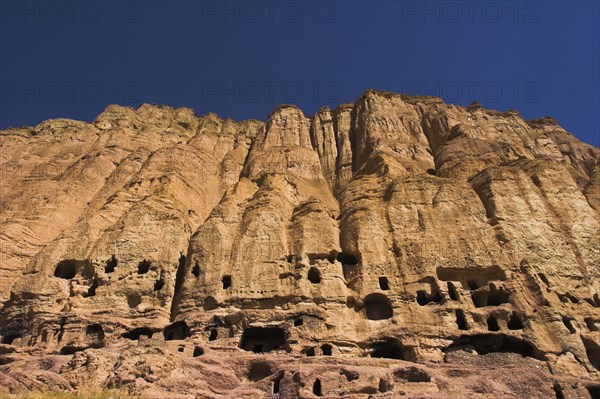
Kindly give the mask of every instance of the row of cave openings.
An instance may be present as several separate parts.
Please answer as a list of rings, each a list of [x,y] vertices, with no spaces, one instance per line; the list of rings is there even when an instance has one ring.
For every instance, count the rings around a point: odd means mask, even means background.
[[[510,352],[545,360],[545,356],[530,343],[522,339],[502,333],[486,334],[462,335],[444,350],[448,352],[461,349],[475,350],[479,354],[485,354],[493,352]],[[286,349],[287,343],[286,332],[284,328],[276,326],[249,326],[244,329],[238,346],[243,350],[256,353],[264,353],[279,349]],[[386,339],[364,344],[363,347],[370,357],[416,361],[416,354],[414,349],[403,346],[400,340],[391,337]],[[102,348],[105,337],[105,332],[100,324],[91,324],[86,327],[85,335],[92,343],[85,347],[64,346],[59,353],[66,355],[88,348]],[[191,332],[185,321],[177,321],[164,328],[162,332],[165,341],[184,340],[191,336]],[[600,371],[600,347],[594,340],[581,336],[589,360],[593,367]],[[307,356],[333,356],[335,347],[329,343],[325,343],[319,346],[312,346],[304,347],[300,352]],[[122,334],[123,339],[138,340],[143,336],[150,338],[161,330],[148,327],[138,327]],[[2,337],[2,344],[12,344],[14,340],[21,337],[20,333],[10,332]],[[208,341],[214,341],[220,338],[217,328],[211,327],[208,331]],[[512,316],[508,323],[509,329],[521,329],[521,325]],[[488,318],[488,329],[495,332],[499,330],[497,321]],[[58,341],[60,342],[66,321],[64,316],[59,323]],[[293,322],[294,327],[299,327],[304,324],[303,317],[294,317]],[[193,353],[194,357],[201,356],[205,352],[200,346],[196,346]],[[459,320],[462,316],[457,316],[457,324],[465,322]],[[467,326],[458,326],[462,331]],[[229,337],[233,337],[231,329]],[[179,351],[183,351],[182,345]]]
[[[346,271],[345,276],[348,272],[348,268],[358,265],[358,260],[354,255],[343,252],[337,253],[334,251],[327,255],[315,254],[308,254],[310,264],[313,265],[319,260],[326,259],[333,264],[336,260],[341,263]],[[322,280],[322,274],[318,267],[311,266],[308,271],[306,276],[309,282],[313,284],[319,284]],[[224,289],[228,289],[232,287],[232,275],[223,275],[221,279],[222,287]],[[200,264],[196,261],[191,270],[191,274],[197,279],[200,275],[201,271]],[[387,278],[383,277],[380,279],[382,282],[382,289],[389,289]],[[295,259],[294,255],[290,255],[286,257],[287,263],[293,263]],[[284,278],[290,274],[284,274],[279,277]]]
[[[511,352],[539,359],[545,361],[545,356],[530,343],[522,339],[513,336],[500,333],[501,334],[488,334],[462,335],[443,351],[448,352],[467,349],[472,350],[481,355],[496,352]],[[285,329],[277,326],[247,326],[243,331],[239,344],[240,349],[258,354],[280,349],[286,349],[287,342]],[[366,343],[361,346],[369,356],[375,358],[384,358],[411,361],[418,361],[414,348],[404,346],[398,338],[389,337],[373,342]],[[190,330],[184,321],[179,321],[170,325],[163,330],[164,340],[183,340],[190,337]],[[333,356],[335,347],[331,343],[326,343],[319,346],[311,346],[303,348],[300,352],[307,356]],[[145,327],[135,329],[123,334],[124,339],[138,339],[142,336],[152,337],[158,331]],[[600,349],[587,345],[588,349],[596,359],[600,360]],[[219,339],[217,329],[212,328],[207,341],[214,341]],[[194,356],[199,356],[205,352],[200,349],[194,349]],[[302,319],[296,318],[294,322],[294,326],[302,325]]]
[[[82,277],[89,277],[89,269],[91,266],[91,272],[93,275],[93,267],[89,261],[73,260],[64,260],[57,263],[53,276],[64,279],[73,279],[81,269]],[[105,273],[109,274],[114,272],[119,262],[113,254],[110,259],[107,260],[104,269]],[[151,262],[145,259],[138,263],[137,272],[139,274],[145,274],[150,270]]]
[[[274,395],[279,393],[286,371],[277,370],[275,366],[264,360],[258,360],[250,363],[247,372],[247,379],[252,382],[263,381],[268,378],[271,382],[270,387],[270,393]],[[396,369],[393,373],[394,379],[398,381],[413,383],[428,383],[432,381],[430,374],[420,368],[412,366]],[[319,397],[324,396],[325,389],[320,378],[315,378],[310,386],[313,395]],[[360,379],[360,373],[355,370],[350,370],[343,368],[339,371],[340,376],[349,382]],[[393,385],[386,378],[380,378],[377,389],[380,393],[391,392]],[[298,375],[294,373],[292,379],[296,385],[299,382]]]
[[[459,286],[455,284],[459,282],[462,289],[468,291],[473,304],[476,308],[480,308],[490,306],[499,306],[506,303],[510,303],[509,299],[510,294],[501,284],[490,282],[492,280],[506,280],[506,276],[503,270],[498,267],[478,268],[470,269],[437,267],[437,275],[439,280],[447,283],[447,295],[450,300],[457,301],[462,301]],[[441,303],[444,298],[436,280],[431,277],[426,277],[421,281],[430,284],[430,291],[422,290],[418,290],[416,294],[417,303],[423,307],[431,303]]]
[[[95,272],[94,267],[90,261],[86,260],[64,260],[59,262],[55,268],[54,273],[55,277],[68,280],[74,279],[78,273],[86,280],[91,280],[91,284],[83,297],[91,297],[96,295],[96,291],[99,285],[99,279]],[[137,274],[141,275],[146,274],[152,269],[152,262],[146,259],[144,259],[137,264]],[[105,273],[108,274],[115,272],[118,262],[114,254],[106,262],[104,269]],[[153,291],[157,292],[163,289],[165,282],[162,271],[153,286]],[[185,255],[180,255],[178,271],[180,270],[185,262]]]

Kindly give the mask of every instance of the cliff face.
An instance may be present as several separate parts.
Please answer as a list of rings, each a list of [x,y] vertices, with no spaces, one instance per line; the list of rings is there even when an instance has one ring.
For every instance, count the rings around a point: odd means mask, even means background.
[[[92,124],[62,119],[0,132],[2,166],[0,274],[0,387],[10,392],[32,389],[73,389],[84,386],[124,387],[148,397],[325,397],[522,398],[597,398],[600,391],[600,150],[580,142],[549,118],[526,121],[514,110],[503,113],[483,109],[476,103],[464,109],[431,97],[412,97],[370,90],[353,103],[307,117],[295,106],[278,106],[265,122],[224,120],[213,114],[197,117],[191,110],[143,105],[136,110],[110,105]]]

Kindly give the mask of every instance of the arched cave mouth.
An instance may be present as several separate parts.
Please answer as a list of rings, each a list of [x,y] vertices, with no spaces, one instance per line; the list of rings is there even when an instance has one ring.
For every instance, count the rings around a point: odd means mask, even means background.
[[[248,369],[247,376],[250,381],[256,382],[268,377],[273,374],[275,369],[270,363],[264,362],[254,362],[250,364]]]
[[[103,328],[100,324],[91,324],[86,327],[86,333],[85,331],[86,336],[88,336],[93,339],[100,340],[104,340],[105,336],[105,334]]]
[[[190,331],[187,325],[184,321],[178,321],[166,327],[165,328],[163,333],[165,340],[181,340],[185,339],[190,336]]]
[[[268,352],[284,346],[286,344],[285,331],[279,327],[246,327],[243,332],[239,347],[244,350],[256,353]]]
[[[94,277],[94,267],[90,261],[86,260],[79,260],[69,259],[60,261],[57,265],[54,272],[54,276],[60,278],[69,280],[74,278],[80,271],[82,278],[90,279]]]
[[[145,259],[138,263],[138,274],[145,274],[149,271],[151,266],[151,262]]]
[[[359,261],[358,260],[356,256],[350,253],[346,252],[342,252],[338,253],[336,258],[337,260],[338,261],[344,265],[357,265]]]
[[[364,306],[366,315],[369,320],[379,320],[388,319],[393,316],[393,310],[391,302],[387,296],[377,293],[366,295],[364,302]]]
[[[411,353],[407,348],[403,346],[399,340],[394,338],[388,338],[383,341],[373,343],[371,346],[371,351],[370,356],[374,358],[383,358],[403,360],[413,361],[414,357]]]
[[[145,336],[149,338],[152,338],[154,332],[151,328],[145,327],[139,327],[125,333],[121,335],[123,336],[121,337],[132,340],[139,340],[140,336]]]
[[[308,279],[312,284],[316,284],[320,283],[322,278],[321,275],[320,270],[315,267],[311,267],[309,270],[308,275]]]
[[[22,335],[20,333],[16,332],[10,332],[3,336],[1,344],[2,343],[3,344],[12,345],[14,340],[22,337]]]
[[[546,356],[532,344],[522,339],[504,334],[477,334],[475,335],[462,335],[444,350],[446,353],[459,350],[465,350],[474,349],[478,355],[483,355],[491,353],[517,353],[524,357],[531,357],[540,360],[546,360]]]
[[[58,263],[55,270],[54,275],[56,277],[64,279],[70,279],[74,278],[77,272],[77,265],[75,261],[69,260],[65,260]]]

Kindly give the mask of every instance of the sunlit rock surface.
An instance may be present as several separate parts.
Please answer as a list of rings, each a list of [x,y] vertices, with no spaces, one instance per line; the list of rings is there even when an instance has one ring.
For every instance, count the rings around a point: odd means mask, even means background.
[[[145,104],[138,109],[110,106],[91,123],[60,119],[0,132],[1,157],[0,236],[0,392],[90,387],[123,387],[144,397],[221,398],[405,397],[410,398],[600,398],[600,150],[579,141],[550,118],[526,121],[515,111],[501,112],[484,109],[477,103],[461,108],[431,97],[414,97],[370,90],[352,103],[308,117],[293,105],[278,106],[265,122],[224,120],[213,114],[198,117],[193,111]]]

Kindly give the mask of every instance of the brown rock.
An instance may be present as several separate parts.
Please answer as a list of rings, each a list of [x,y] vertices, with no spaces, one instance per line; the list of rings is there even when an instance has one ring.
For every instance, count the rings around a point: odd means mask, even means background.
[[[224,120],[215,115],[196,116],[193,111],[145,104],[138,109],[110,106],[90,124],[62,119],[0,132],[2,171],[0,273],[0,387],[10,393],[42,389],[125,388],[144,397],[211,398],[413,397],[426,398],[595,398],[600,387],[600,150],[577,140],[549,117],[527,122],[516,111],[500,112],[483,109],[478,102],[461,108],[431,97],[413,97],[369,90],[354,102],[307,117],[296,106],[278,106],[266,122]]]

